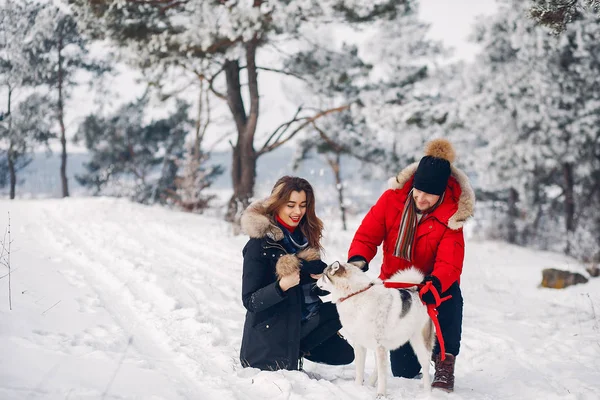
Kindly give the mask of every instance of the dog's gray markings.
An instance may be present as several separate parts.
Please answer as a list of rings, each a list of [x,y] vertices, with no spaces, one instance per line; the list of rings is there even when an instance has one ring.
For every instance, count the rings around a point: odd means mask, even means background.
[[[408,313],[411,307],[412,303],[412,298],[411,294],[408,290],[402,289],[397,289],[399,290],[402,302],[402,308],[400,316],[401,319]]]

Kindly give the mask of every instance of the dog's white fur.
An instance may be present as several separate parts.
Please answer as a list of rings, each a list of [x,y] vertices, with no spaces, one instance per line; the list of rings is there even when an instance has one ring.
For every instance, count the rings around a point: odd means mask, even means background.
[[[317,283],[320,288],[331,292],[331,300],[336,304],[342,325],[355,350],[356,384],[363,385],[366,349],[375,349],[377,371],[372,380],[373,385],[377,379],[377,396],[384,396],[386,392],[386,379],[388,368],[388,351],[396,349],[409,341],[421,365],[425,390],[430,390],[431,384],[429,369],[435,335],[432,322],[427,313],[427,309],[421,302],[416,286],[409,290],[404,296],[410,295],[410,300],[403,301],[399,290],[386,288],[380,281],[375,282],[372,287],[340,302],[345,297],[358,292],[370,285],[372,281],[362,270],[352,264],[335,262],[327,267]],[[390,280],[396,282],[419,283],[423,280],[423,275],[413,267],[395,274]]]

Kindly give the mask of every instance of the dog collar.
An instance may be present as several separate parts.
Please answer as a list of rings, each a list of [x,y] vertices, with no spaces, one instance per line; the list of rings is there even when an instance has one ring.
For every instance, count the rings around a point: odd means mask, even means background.
[[[340,303],[356,295],[366,291],[367,290],[371,288],[374,284],[372,281],[368,286],[360,290],[342,298],[338,299],[337,303]]]

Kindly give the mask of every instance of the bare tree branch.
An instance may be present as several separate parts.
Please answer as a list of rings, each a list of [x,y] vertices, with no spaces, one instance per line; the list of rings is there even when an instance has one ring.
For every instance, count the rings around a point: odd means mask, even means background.
[[[2,246],[2,247],[0,251],[0,264],[5,265],[3,266],[9,267],[8,262],[8,261],[5,257],[5,252],[7,240],[6,242],[7,229],[9,228],[5,229],[4,236],[1,242],[0,243]]]
[[[315,129],[319,134],[320,137],[332,148],[335,153],[339,154],[344,153],[350,155],[355,158],[364,162],[371,163],[374,161],[366,157],[356,153],[351,150],[351,149],[336,142],[327,135],[322,129],[317,126],[316,122],[311,123]]]
[[[348,149],[332,140],[321,128],[320,129],[314,121],[312,124],[315,129],[319,134],[320,137],[333,149],[335,153],[342,153],[346,152],[350,153]],[[330,161],[328,157],[328,162]],[[333,164],[332,167],[333,169]]]
[[[227,96],[222,93],[218,91],[214,88],[214,81],[217,77],[221,73],[224,71],[225,67],[223,66],[213,75],[209,77],[202,73],[197,71],[194,71],[194,72],[198,78],[198,79],[207,81],[209,85],[209,90],[217,97],[225,101],[227,101]]]
[[[288,71],[277,69],[257,66],[257,69],[276,73],[291,76],[303,81],[307,81],[306,80],[305,78],[290,71]]]
[[[0,257],[5,259],[1,262],[8,267],[8,289],[9,305],[9,309],[12,310],[12,298],[11,277],[11,273],[12,273],[10,261],[11,249],[11,225],[10,212],[8,212],[8,225],[1,243],[2,244],[2,248],[0,252]],[[6,251],[6,258],[3,257]],[[8,240],[6,239],[8,235]]]
[[[45,315],[46,312],[53,308],[61,302],[63,300],[59,300],[50,307],[41,313],[41,315]]]
[[[291,139],[299,132],[307,126],[320,118],[333,113],[340,112],[346,110],[350,107],[350,104],[341,106],[321,111],[311,117],[305,117],[296,120],[299,121],[303,121],[301,124],[288,134],[285,138],[278,140],[271,144],[263,146],[263,148],[257,152],[257,157],[269,152],[281,146],[286,143]]]
[[[176,95],[180,94],[186,90],[190,87],[191,81],[190,82],[186,82],[186,83],[177,88],[175,88],[166,93],[162,94],[160,98],[161,101],[165,101]]]
[[[304,107],[301,104],[296,111],[292,119],[278,126],[275,130],[269,137],[264,144],[263,148],[267,147],[276,135],[278,135],[274,142],[277,142],[281,137],[293,123],[306,118],[298,118],[298,116]]]
[[[5,274],[1,276],[0,275],[0,279],[2,279],[10,275],[8,274],[10,273],[7,273]],[[17,269],[18,271],[18,268],[15,268],[11,269],[11,270],[10,274],[14,273]]]

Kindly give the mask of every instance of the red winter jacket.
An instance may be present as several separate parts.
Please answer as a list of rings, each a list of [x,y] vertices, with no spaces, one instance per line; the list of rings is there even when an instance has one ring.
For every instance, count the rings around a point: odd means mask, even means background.
[[[444,201],[430,214],[423,217],[417,227],[414,246],[414,259],[412,264],[405,260],[393,255],[405,202],[413,184],[413,179],[418,163],[414,163],[399,173],[397,177],[390,180],[390,189],[383,193],[377,202],[365,216],[352,241],[348,256],[363,256],[369,263],[377,253],[377,248],[383,241],[383,261],[379,278],[385,280],[389,278],[396,272],[414,265],[426,275],[432,274],[440,280],[442,291],[446,291],[453,283],[459,281],[464,259],[464,240],[462,226],[467,219],[472,216],[475,198],[467,177],[463,172],[454,167],[445,192]]]

